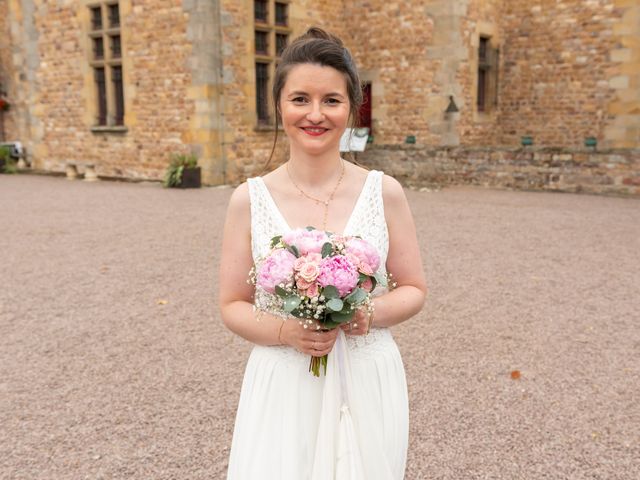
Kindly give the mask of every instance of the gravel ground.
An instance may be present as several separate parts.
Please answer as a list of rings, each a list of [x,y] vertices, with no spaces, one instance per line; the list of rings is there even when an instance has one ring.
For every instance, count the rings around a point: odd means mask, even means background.
[[[251,345],[224,329],[216,307],[217,258],[224,212],[231,189],[221,187],[182,191],[162,189],[158,184],[91,183],[34,175],[0,176],[0,222],[4,250],[0,292],[0,479],[223,479],[245,361]],[[503,191],[464,187],[432,192],[408,192],[418,226],[430,292],[427,306],[419,316],[393,329],[406,365],[411,405],[411,432],[407,479],[640,479],[640,333],[638,327],[640,299],[640,200],[583,195]]]

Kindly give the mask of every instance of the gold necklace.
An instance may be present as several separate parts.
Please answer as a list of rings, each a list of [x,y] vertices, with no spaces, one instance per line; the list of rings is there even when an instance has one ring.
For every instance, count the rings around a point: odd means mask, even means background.
[[[322,230],[326,230],[326,226],[328,215],[328,210],[329,204],[332,200],[344,176],[345,170],[344,161],[341,157],[341,163],[342,167],[340,176],[337,183],[334,188],[327,200],[318,199],[308,194],[301,189],[292,178],[289,168],[289,162],[286,163],[286,167],[287,173],[291,181],[301,194],[311,200],[312,200],[318,204],[322,204],[324,207],[324,212],[323,219]]]

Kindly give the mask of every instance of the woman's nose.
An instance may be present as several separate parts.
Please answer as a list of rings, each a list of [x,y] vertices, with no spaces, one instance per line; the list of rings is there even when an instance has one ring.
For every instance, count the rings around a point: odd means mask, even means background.
[[[324,120],[324,115],[321,110],[321,105],[316,103],[312,103],[311,105],[311,109],[307,115],[307,118],[310,122],[315,123],[319,123]]]

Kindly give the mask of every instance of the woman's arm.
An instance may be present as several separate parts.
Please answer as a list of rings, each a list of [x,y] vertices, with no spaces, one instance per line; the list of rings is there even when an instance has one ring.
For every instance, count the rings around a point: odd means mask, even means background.
[[[397,282],[397,287],[389,292],[374,299],[374,305],[375,309],[373,325],[379,327],[386,327],[398,324],[419,313],[425,303],[427,288],[416,231],[415,224],[410,208],[403,189],[399,182],[386,174],[383,178],[383,196],[386,220],[389,233],[389,251],[386,264],[387,269],[393,276],[393,281]]]
[[[256,344],[266,345],[289,344],[300,351],[321,357],[329,352],[335,340],[336,333],[326,332],[312,332],[302,328],[296,320],[288,320],[283,323],[283,319],[266,313],[256,314],[253,309],[254,286],[247,283],[249,272],[253,264],[251,249],[251,218],[248,185],[244,182],[233,193],[229,202],[224,226],[219,273],[219,294],[220,310],[224,324],[234,333]]]

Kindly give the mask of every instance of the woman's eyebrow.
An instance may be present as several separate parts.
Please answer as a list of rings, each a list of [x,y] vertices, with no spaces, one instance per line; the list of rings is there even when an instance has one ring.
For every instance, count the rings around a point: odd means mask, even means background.
[[[299,90],[297,91],[289,92],[288,97],[301,95],[305,96],[309,94],[305,91],[301,91]],[[331,92],[326,94],[325,93],[324,97],[335,97],[346,98],[341,93],[337,92]]]

